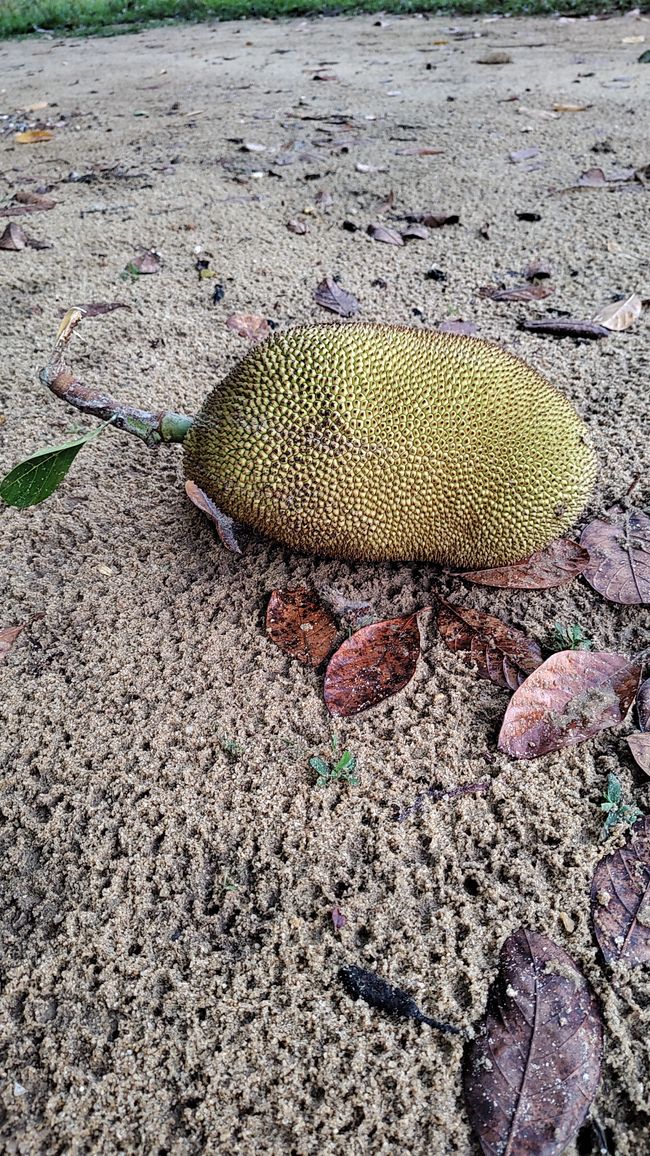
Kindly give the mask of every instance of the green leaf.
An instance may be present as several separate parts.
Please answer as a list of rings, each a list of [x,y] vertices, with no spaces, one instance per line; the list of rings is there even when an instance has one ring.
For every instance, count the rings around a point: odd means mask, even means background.
[[[606,796],[608,801],[615,804],[619,804],[621,802],[622,794],[621,784],[616,775],[609,773],[608,775]]]
[[[31,455],[9,472],[0,483],[0,497],[8,505],[21,509],[43,502],[58,486],[66,475],[76,456],[84,445],[98,435],[111,422],[106,422],[100,427],[61,445],[42,449]]]
[[[310,760],[310,765],[320,777],[324,777],[326,780],[329,776],[329,768],[326,762],[321,758],[315,757]]]

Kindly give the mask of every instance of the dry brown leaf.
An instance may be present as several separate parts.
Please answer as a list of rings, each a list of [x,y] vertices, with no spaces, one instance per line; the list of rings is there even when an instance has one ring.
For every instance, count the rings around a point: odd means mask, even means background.
[[[608,519],[595,519],[584,530],[581,536],[581,546],[588,551],[589,561],[584,571],[584,579],[608,601],[629,605],[650,604],[650,517],[641,511],[632,509],[628,511],[616,510],[608,511]]]
[[[21,227],[13,222],[10,222],[5,229],[0,237],[0,249],[10,251],[20,251],[27,247],[27,235]]]
[[[160,254],[154,251],[144,250],[128,264],[132,267],[141,275],[159,273],[161,268],[161,259]]]
[[[318,667],[330,654],[338,633],[336,624],[331,614],[322,604],[316,593],[306,588],[289,590],[274,590],[270,597],[266,615],[266,627],[268,635],[282,651],[307,666]]]
[[[423,224],[413,223],[408,225],[402,232],[402,236],[405,242],[406,241],[414,239],[426,240],[430,237],[427,228]]]
[[[498,741],[498,749],[517,759],[531,759],[590,739],[603,730],[619,724],[624,720],[634,700],[642,671],[638,664],[617,653],[573,650],[553,654],[531,674],[514,694],[507,708]]]
[[[589,555],[586,549],[571,539],[559,539],[544,549],[535,553],[531,557],[516,564],[470,572],[461,572],[460,576],[468,581],[482,585],[516,589],[544,589],[564,585],[572,581],[585,570],[589,562]]]
[[[599,310],[594,316],[594,322],[601,325],[610,330],[618,332],[628,329],[641,315],[643,306],[641,298],[634,292],[626,300],[613,302]]]
[[[470,1121],[486,1156],[560,1156],[571,1144],[587,1113],[598,1088],[603,1048],[603,1027],[600,1006],[592,988],[571,957],[548,937],[521,927],[505,941],[500,955],[498,975],[490,987],[484,1023],[466,1050],[463,1068],[464,1095]]]
[[[45,130],[33,129],[20,132],[14,133],[14,139],[16,143],[25,144],[30,144],[49,141],[54,138],[54,132],[50,130]]]
[[[593,322],[563,318],[547,318],[549,319],[529,320],[523,319],[518,322],[518,328],[526,331],[552,335],[562,338],[567,337],[582,339],[598,339],[610,336],[610,331],[606,328]]]
[[[367,229],[368,234],[376,241],[397,246],[404,246],[404,241],[400,233],[395,229],[378,224],[370,224]]]
[[[354,315],[359,309],[359,302],[351,293],[343,289],[331,276],[327,276],[316,288],[313,292],[313,298],[318,305],[330,311],[345,317]]]
[[[328,665],[325,677],[324,694],[326,705],[331,714],[340,717],[348,717],[373,706],[403,689],[414,675],[420,651],[420,635],[416,613],[375,623],[362,628],[345,641],[334,654]]]
[[[647,678],[641,685],[638,692],[636,702],[636,708],[639,726],[640,730],[645,733],[650,732],[650,678]]]
[[[509,288],[501,288],[497,286],[487,285],[479,287],[478,294],[480,298],[488,298],[500,302],[519,302],[544,299],[554,292],[553,286],[525,285],[513,286]]]
[[[460,224],[460,219],[459,214],[442,211],[431,211],[423,213],[419,217],[419,222],[430,228],[439,228],[448,225]]]
[[[650,817],[645,817],[632,827],[629,840],[622,848],[604,857],[596,866],[591,889],[591,907],[595,934],[606,964],[621,963],[635,967],[650,962]]]
[[[225,323],[227,328],[234,332],[239,336],[243,338],[255,341],[259,341],[265,338],[271,332],[267,319],[259,315],[255,315],[242,313],[236,313],[227,318]]]
[[[289,231],[297,235],[303,235],[309,233],[309,227],[307,222],[298,218],[296,218],[288,221],[286,226]]]
[[[627,741],[631,752],[637,764],[646,774],[650,776],[650,733],[641,733],[628,736]]]
[[[458,606],[439,599],[437,618],[438,628],[446,645],[469,666],[476,666],[479,677],[490,680],[497,685],[514,690],[544,661],[539,644],[520,630],[508,626],[498,618],[482,611]]]
[[[2,661],[12,648],[18,637],[25,628],[26,623],[15,627],[7,627],[0,629],[0,661]]]
[[[237,535],[238,524],[222,512],[203,490],[198,487],[192,480],[186,480],[185,489],[188,499],[215,525],[219,537],[223,545],[230,551],[241,555],[242,551]]]
[[[23,190],[19,190],[14,193],[14,201],[19,204],[29,205],[41,210],[52,210],[56,205],[56,201],[41,194]]]

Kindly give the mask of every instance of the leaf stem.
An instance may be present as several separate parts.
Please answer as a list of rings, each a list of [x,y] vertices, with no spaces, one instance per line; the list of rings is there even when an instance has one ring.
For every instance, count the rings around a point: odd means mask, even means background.
[[[193,423],[193,417],[164,410],[154,412],[127,405],[108,395],[88,388],[70,373],[64,362],[65,349],[73,332],[85,314],[85,310],[77,307],[68,311],[61,323],[51,357],[39,375],[41,381],[56,396],[79,410],[111,423],[114,427],[140,438],[149,446],[165,443],[182,442]]]

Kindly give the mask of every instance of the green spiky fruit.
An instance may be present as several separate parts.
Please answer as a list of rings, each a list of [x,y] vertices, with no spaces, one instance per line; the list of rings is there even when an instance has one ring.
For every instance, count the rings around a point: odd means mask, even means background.
[[[333,323],[298,327],[254,347],[209,397],[186,438],[185,473],[229,516],[302,552],[360,560],[429,560],[466,569],[516,562],[563,534],[583,508],[595,479],[595,461],[582,421],[562,394],[519,358],[479,339],[386,325]]]

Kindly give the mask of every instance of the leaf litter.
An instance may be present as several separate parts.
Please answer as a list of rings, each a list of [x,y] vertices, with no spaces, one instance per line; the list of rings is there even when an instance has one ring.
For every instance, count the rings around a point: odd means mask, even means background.
[[[266,614],[266,627],[268,636],[284,652],[304,665],[315,668],[321,665],[331,653],[339,632],[335,621],[316,593],[306,588],[302,587],[294,590],[275,590],[271,593]]]
[[[479,677],[490,680],[497,685],[514,690],[543,662],[540,645],[521,631],[507,625],[498,618],[483,611],[457,606],[439,598],[437,612],[437,625],[445,644],[469,666],[475,666]]]
[[[330,660],[326,671],[324,687],[325,701],[330,714],[340,717],[348,717],[374,706],[403,689],[413,677],[420,654],[420,634],[416,613],[374,623],[363,627],[344,641]]]
[[[621,963],[631,967],[650,963],[650,816],[640,819],[632,828],[628,840],[624,846],[601,859],[595,869],[591,889],[591,911],[596,939],[607,964]]]

